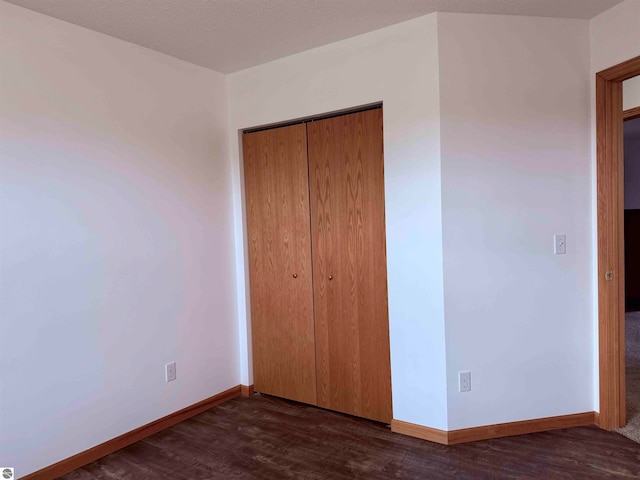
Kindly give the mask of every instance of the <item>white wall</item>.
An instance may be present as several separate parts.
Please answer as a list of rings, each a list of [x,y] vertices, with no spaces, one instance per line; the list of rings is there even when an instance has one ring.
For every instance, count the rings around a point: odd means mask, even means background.
[[[592,359],[594,355],[590,293],[591,273],[589,123],[589,34],[587,21],[509,16],[439,14],[439,28],[444,271],[449,429],[453,430],[482,425],[592,411]],[[567,234],[568,253],[557,257],[553,251],[553,234]],[[458,393],[458,371],[472,371],[472,392]]]
[[[629,79],[623,82],[623,110],[626,110],[638,107],[640,107],[640,75]]]
[[[640,0],[627,0],[604,12],[590,21],[591,69],[593,74],[600,71],[640,55],[640,14]]]
[[[592,256],[592,279],[594,322],[593,321],[595,355],[593,360],[594,380],[594,400],[595,410],[599,412],[599,373],[598,350],[598,330],[597,313],[598,309],[597,286],[597,218],[596,135],[595,73],[640,55],[640,0],[625,0],[624,2],[604,12],[590,21],[591,85],[590,89],[591,109],[591,162],[592,192],[591,196],[592,238],[593,247]]]
[[[430,15],[233,74],[228,77],[230,104],[231,131],[338,110],[379,101],[384,101],[384,137],[388,279],[393,401],[394,418],[446,430],[445,358],[442,277],[441,206],[439,140],[438,72],[436,15]],[[244,224],[242,216],[242,173],[237,137],[232,132],[231,153],[234,164],[234,192],[237,242],[244,242]],[[246,283],[246,252],[237,252],[239,291]],[[241,317],[246,314],[248,293],[239,297]],[[243,356],[250,349],[249,338],[244,338],[242,349]],[[251,380],[250,361],[242,378]],[[242,322],[241,332],[246,336],[250,328]]]
[[[0,243],[0,339],[0,464],[13,466],[20,477],[239,384],[232,201],[227,142],[227,101],[224,75],[5,3],[0,3],[0,126],[1,130]],[[177,361],[178,380],[168,384],[164,382],[164,362]]]

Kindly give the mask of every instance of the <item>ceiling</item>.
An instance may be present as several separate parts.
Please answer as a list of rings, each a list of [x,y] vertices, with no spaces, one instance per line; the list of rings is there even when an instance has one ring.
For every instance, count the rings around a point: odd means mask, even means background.
[[[224,73],[229,73],[436,11],[574,18],[590,19],[623,0],[55,0],[6,0],[11,3],[191,62]]]

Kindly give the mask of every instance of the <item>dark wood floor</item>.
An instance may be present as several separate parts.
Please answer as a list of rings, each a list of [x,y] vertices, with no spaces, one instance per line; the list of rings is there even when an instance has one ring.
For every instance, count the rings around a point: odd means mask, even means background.
[[[640,445],[620,435],[591,427],[578,428],[450,446],[443,446],[393,433],[384,425],[266,396],[256,395],[250,398],[237,398],[62,477],[66,480],[103,479],[159,480],[234,479],[429,479],[579,479],[640,478]]]

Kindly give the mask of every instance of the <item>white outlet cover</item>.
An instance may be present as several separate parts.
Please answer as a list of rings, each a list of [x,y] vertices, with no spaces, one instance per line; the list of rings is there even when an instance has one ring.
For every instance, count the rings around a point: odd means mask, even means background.
[[[471,391],[471,372],[469,371],[460,371],[459,374],[459,392],[466,392]]]
[[[170,362],[165,365],[165,368],[166,382],[169,382],[175,380],[177,376],[176,371],[176,363],[174,362]]]

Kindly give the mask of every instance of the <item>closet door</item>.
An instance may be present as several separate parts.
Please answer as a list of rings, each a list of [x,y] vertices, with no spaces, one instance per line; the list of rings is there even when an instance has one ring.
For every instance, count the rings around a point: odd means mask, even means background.
[[[389,423],[392,417],[386,269],[383,165],[382,109],[377,109],[308,123],[308,130],[312,227],[318,406]]]
[[[243,146],[248,234],[254,379],[255,390],[261,392],[316,405],[316,379],[309,202],[306,128],[303,124],[243,134]]]

